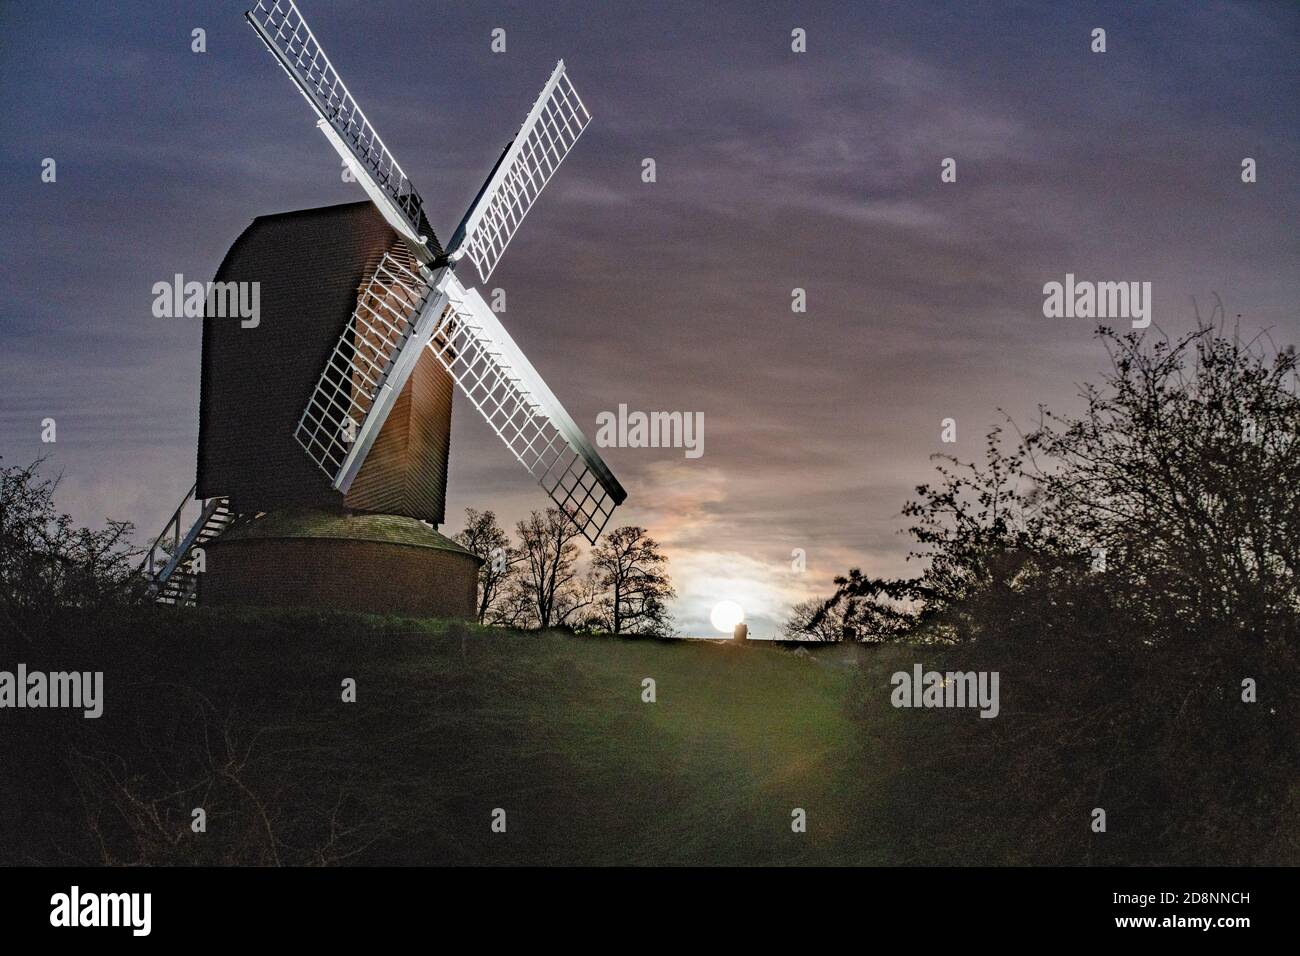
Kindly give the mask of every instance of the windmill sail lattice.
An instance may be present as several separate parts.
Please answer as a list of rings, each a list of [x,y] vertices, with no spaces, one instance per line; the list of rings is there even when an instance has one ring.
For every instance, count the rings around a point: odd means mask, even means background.
[[[245,16],[320,118],[319,125],[393,227],[419,252],[427,242],[422,199],[345,85],[292,0],[260,0]]]
[[[435,328],[440,297],[422,276],[411,256],[400,246],[386,254],[359,295],[351,317],[330,356],[295,431],[296,440],[336,486],[345,491],[376,435],[393,398],[403,387],[426,340]]]
[[[475,205],[467,214],[448,247],[454,257],[463,253],[474,262],[482,281],[488,279],[512,238],[539,195],[590,122],[590,114],[567,75],[561,59],[542,90],[516,136]]]
[[[450,307],[428,346],[446,367],[463,392],[514,455],[590,542],[594,543],[617,506],[626,499],[625,491],[475,289],[466,289],[453,277],[448,286]]]

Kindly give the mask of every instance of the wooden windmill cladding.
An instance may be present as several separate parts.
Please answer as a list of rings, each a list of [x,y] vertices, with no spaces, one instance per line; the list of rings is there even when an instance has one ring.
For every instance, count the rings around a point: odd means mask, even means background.
[[[453,383],[449,373],[426,349],[393,407],[344,500],[346,507],[356,510],[421,517],[436,524],[443,522]]]
[[[232,510],[241,513],[299,507],[328,507],[404,515],[438,523],[443,520],[453,380],[431,355],[422,356],[346,496],[336,490],[293,438],[294,429],[330,353],[352,314],[358,293],[398,237],[368,201],[257,218],[234,244],[217,272],[216,281],[260,282],[260,322],[256,328],[241,328],[238,319],[210,317],[204,319],[197,494],[201,497],[228,496]]]

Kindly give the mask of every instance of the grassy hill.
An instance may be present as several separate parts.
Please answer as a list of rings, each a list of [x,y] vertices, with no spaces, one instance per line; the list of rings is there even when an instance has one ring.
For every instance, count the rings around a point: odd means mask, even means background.
[[[106,705],[98,721],[67,711],[3,710],[0,740],[0,862],[6,863],[819,864],[1106,862],[1104,843],[1089,843],[1085,807],[1060,794],[1072,784],[1054,767],[1044,766],[1045,812],[1021,793],[1008,793],[1009,815],[969,801],[964,786],[985,771],[964,747],[981,735],[1024,736],[1012,706],[997,720],[981,721],[974,712],[896,710],[889,705],[889,674],[916,661],[932,663],[925,649],[827,645],[797,652],[776,645],[618,639],[483,630],[444,623],[304,612],[148,611],[84,621],[32,646],[3,638],[0,668],[104,670]],[[1035,850],[1006,822],[1017,814],[1048,821]],[[807,811],[807,833],[791,832],[794,808]],[[192,832],[192,810],[206,811],[206,833]],[[490,829],[496,808],[506,811],[506,833]],[[655,680],[656,702],[642,702],[644,678]],[[347,678],[356,680],[356,703],[340,699]]]
[[[4,667],[23,659],[30,669],[104,669],[106,707],[98,721],[65,711],[10,711],[2,716],[16,730],[7,764],[27,772],[6,775],[4,803],[20,809],[0,835],[4,861],[319,862],[472,863],[898,863],[895,842],[871,817],[890,775],[872,756],[861,724],[895,717],[882,694],[864,711],[861,688],[865,674],[888,681],[882,655],[856,647],[821,648],[808,655],[773,646],[616,639],[493,631],[416,621],[312,613],[200,611],[142,614],[91,624],[87,632],[37,647],[8,645]],[[790,814],[796,806],[807,811],[808,833],[793,833]],[[208,832],[191,833],[191,809],[206,808]],[[506,833],[489,828],[494,808],[506,809]],[[343,679],[356,679],[356,703],[341,701]],[[642,702],[644,678],[655,680],[656,702]]]

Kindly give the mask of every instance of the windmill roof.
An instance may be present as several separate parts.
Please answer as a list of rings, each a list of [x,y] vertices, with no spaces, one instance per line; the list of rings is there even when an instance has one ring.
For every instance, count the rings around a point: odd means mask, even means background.
[[[278,220],[300,218],[306,220],[316,219],[321,212],[358,210],[365,207],[378,218],[382,218],[378,210],[368,198],[357,201],[303,209],[287,210],[281,212],[264,214],[254,217],[253,223],[272,222]],[[420,232],[428,237],[430,245],[436,256],[445,253],[423,210],[420,212]]]
[[[399,515],[339,512],[299,509],[238,518],[220,537],[220,542],[293,538],[329,538],[380,542],[456,552],[477,557],[461,545],[417,519]]]

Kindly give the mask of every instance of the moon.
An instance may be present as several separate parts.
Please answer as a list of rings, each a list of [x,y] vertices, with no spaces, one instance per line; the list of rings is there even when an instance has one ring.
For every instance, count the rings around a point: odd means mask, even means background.
[[[735,626],[744,621],[744,612],[740,605],[730,600],[724,600],[715,605],[711,613],[711,622],[718,631],[729,634],[733,633]]]

